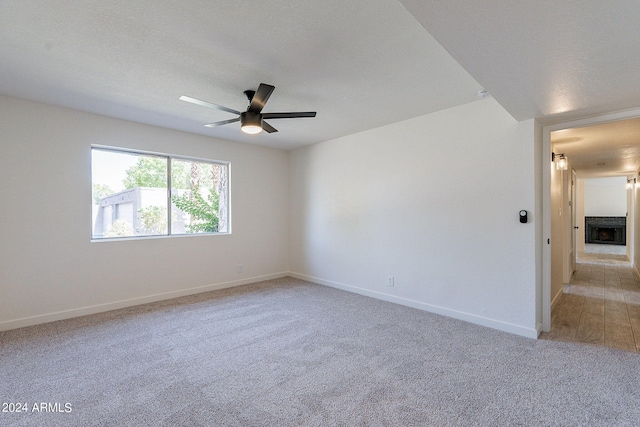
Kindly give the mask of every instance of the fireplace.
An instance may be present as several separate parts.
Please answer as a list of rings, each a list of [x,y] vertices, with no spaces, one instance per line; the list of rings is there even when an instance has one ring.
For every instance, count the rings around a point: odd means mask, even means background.
[[[585,243],[609,244],[620,245],[626,245],[626,217],[585,217]]]

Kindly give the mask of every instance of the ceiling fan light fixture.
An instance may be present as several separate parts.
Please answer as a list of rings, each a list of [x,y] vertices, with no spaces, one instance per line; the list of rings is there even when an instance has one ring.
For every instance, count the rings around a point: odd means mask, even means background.
[[[262,124],[262,119],[261,114],[248,111],[241,113],[240,117],[241,121],[241,130],[248,134],[256,134],[262,132],[263,129]]]

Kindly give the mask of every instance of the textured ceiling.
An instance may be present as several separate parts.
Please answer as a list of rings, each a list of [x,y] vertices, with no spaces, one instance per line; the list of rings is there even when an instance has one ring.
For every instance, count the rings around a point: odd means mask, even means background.
[[[546,0],[525,1],[465,0],[400,0],[415,17],[496,100],[518,120],[541,118],[543,123],[552,123],[636,107],[640,106],[640,86],[637,81],[640,70],[640,24],[640,2],[616,0],[568,1]]]
[[[0,1],[0,93],[9,95],[202,134],[279,148],[290,149],[350,134],[473,101],[480,86],[462,68],[396,0],[253,1],[85,0],[81,2],[66,0]],[[247,136],[240,131],[238,123],[207,129],[203,124],[234,117],[227,113],[190,104],[177,100],[183,94],[242,111],[248,106],[243,90],[256,88],[261,81],[276,87],[263,112],[317,110],[317,118],[271,120],[278,133]]]
[[[554,153],[564,153],[570,161],[572,168],[576,169],[580,178],[592,178],[616,175],[633,176],[640,167],[640,118],[637,118],[557,131],[551,133],[551,140]]]
[[[551,124],[640,107],[640,54],[640,2],[615,0],[568,1],[546,0],[524,1],[466,0],[400,0],[415,17],[452,55],[512,116],[519,120],[537,118],[541,124]],[[639,168],[640,129],[636,120],[568,130],[554,133],[552,139],[559,139],[558,151],[567,151],[573,165],[582,176],[605,176],[632,173]]]
[[[615,0],[557,2],[553,0],[518,2],[486,0],[337,0],[315,1],[269,0],[258,1],[186,0],[48,0],[0,1],[0,93],[146,123],[238,141],[284,149],[291,149],[381,126],[477,100],[476,92],[483,87],[517,120],[536,118],[546,125],[640,106],[640,43],[640,2]],[[279,133],[248,136],[239,131],[238,123],[208,129],[203,124],[231,118],[230,114],[178,101],[179,95],[187,95],[240,110],[247,108],[243,90],[256,88],[260,81],[277,86],[264,111],[317,111],[317,118],[272,120]]]

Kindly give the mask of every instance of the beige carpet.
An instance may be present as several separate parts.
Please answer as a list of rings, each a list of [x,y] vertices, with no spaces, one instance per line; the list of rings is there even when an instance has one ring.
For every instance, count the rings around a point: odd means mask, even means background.
[[[0,333],[0,400],[8,404],[26,404],[27,412],[0,412],[1,426],[450,426],[508,426],[520,425],[569,426],[637,426],[640,419],[640,358],[638,354],[580,344],[527,339],[440,316],[289,278]],[[34,411],[43,402],[47,412]]]

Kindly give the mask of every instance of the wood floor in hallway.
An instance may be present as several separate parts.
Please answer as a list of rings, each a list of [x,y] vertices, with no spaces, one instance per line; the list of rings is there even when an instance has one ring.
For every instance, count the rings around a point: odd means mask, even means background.
[[[578,254],[576,271],[570,283],[563,286],[563,292],[552,311],[551,332],[542,334],[540,338],[561,341],[576,341],[616,348],[640,353],[640,283],[627,259],[624,246],[602,245],[586,245],[585,251]]]

